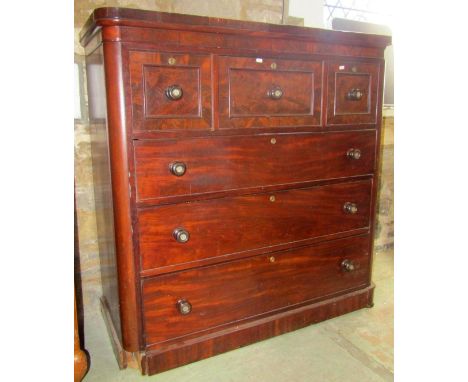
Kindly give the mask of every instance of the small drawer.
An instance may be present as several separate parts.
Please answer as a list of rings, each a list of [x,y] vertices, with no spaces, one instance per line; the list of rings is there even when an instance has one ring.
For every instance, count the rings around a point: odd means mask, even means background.
[[[371,190],[372,180],[360,181],[284,191],[222,198],[196,202],[166,205],[138,210],[139,245],[142,271],[158,268],[184,264],[204,259],[253,251],[261,252],[270,251],[272,247],[283,245],[300,245],[307,244],[307,240],[369,227]]]
[[[235,137],[214,137],[206,138],[153,141],[138,141],[134,142],[137,201],[150,201],[171,196],[188,196],[197,194],[309,181],[364,175],[374,173],[376,131],[301,134],[290,134]]]
[[[318,61],[306,61],[248,57],[219,57],[219,128],[283,127],[292,126],[311,126],[320,125],[321,84],[322,80],[322,63]]]
[[[369,281],[369,236],[363,236],[331,241],[314,246],[262,255],[226,263],[160,276],[143,281],[143,303],[146,346],[235,322],[271,312],[291,308],[315,299],[367,285]]]
[[[353,62],[346,61],[342,62],[328,62],[328,91],[327,114],[327,124],[331,125],[344,124],[376,124],[379,72],[379,63],[373,63]]]
[[[131,82],[133,130],[168,130],[191,129],[209,129],[211,125],[211,63],[209,55],[202,55],[145,51],[130,51],[129,61]]]

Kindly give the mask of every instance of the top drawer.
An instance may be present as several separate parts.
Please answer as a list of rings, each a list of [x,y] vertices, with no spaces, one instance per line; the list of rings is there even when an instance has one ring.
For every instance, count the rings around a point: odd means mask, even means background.
[[[266,58],[244,57],[219,57],[219,128],[280,127],[291,126],[320,125],[321,84],[322,80],[322,65],[320,61],[285,60]]]
[[[327,124],[331,125],[342,124],[376,124],[379,72],[379,63],[349,62],[332,61],[328,63],[328,81]]]
[[[188,54],[144,51],[130,51],[129,60],[131,83],[133,130],[169,130],[192,129],[211,129],[211,61],[209,55]]]
[[[351,132],[286,134],[271,134],[237,137],[208,137],[204,138],[154,141],[135,141],[134,146],[137,200],[142,201],[173,196],[187,196],[197,194],[302,182],[371,174],[374,168],[376,134],[375,130]],[[350,153],[359,154],[353,157]]]

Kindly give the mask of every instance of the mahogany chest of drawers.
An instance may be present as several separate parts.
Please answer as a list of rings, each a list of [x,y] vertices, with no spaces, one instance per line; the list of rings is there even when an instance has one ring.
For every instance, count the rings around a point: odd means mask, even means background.
[[[81,43],[85,46],[95,189],[103,289],[102,307],[121,368],[136,361],[144,374],[152,374],[236,348],[342,314],[372,305],[371,267],[378,167],[384,62],[383,50],[390,42],[388,37],[115,8],[101,8],[94,11],[81,33]]]

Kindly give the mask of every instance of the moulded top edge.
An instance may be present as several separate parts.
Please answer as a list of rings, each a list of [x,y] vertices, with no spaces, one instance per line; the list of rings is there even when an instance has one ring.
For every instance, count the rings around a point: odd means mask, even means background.
[[[274,24],[209,17],[133,9],[127,8],[106,7],[95,9],[83,27],[80,33],[80,42],[86,46],[88,36],[92,35],[96,27],[113,26],[149,27],[186,30],[193,30],[244,35],[268,35],[272,37],[283,37],[295,39],[305,39],[318,42],[346,44],[370,47],[384,48],[391,44],[391,37],[387,36],[361,33],[336,31],[316,28]]]

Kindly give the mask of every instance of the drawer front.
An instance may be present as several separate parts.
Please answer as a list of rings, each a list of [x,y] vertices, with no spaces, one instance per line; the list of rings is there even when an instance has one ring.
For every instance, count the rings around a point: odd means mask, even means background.
[[[211,61],[209,55],[203,55],[142,51],[130,51],[129,55],[132,99],[133,130],[168,130],[191,129],[209,129],[211,125]]]
[[[317,237],[368,227],[370,214],[371,179],[357,182],[235,197],[229,197],[211,200],[161,206],[138,210],[139,241],[142,270],[186,263],[193,261],[252,250],[267,249],[281,244],[298,242]],[[356,204],[357,211],[350,212],[343,209],[347,202]],[[178,233],[183,235],[182,240],[176,238]]]
[[[283,60],[266,58],[244,57],[219,57],[219,128],[279,127],[289,126],[320,125],[320,114],[322,71],[322,63],[318,61]]]
[[[143,284],[143,298],[145,329],[147,345],[159,342],[248,318],[257,315],[289,307],[324,296],[362,286],[368,284],[369,240],[367,236],[331,241],[315,246],[257,256],[232,262],[165,275],[145,280]]]
[[[328,62],[328,81],[327,124],[376,124],[377,104],[379,76],[379,64],[375,63],[351,62]]]
[[[197,194],[238,189],[362,175],[374,173],[374,166],[376,134],[374,130],[357,132],[306,134],[267,135],[243,137],[221,137],[156,141],[135,141],[135,164],[137,191],[137,200],[142,201],[172,196],[185,196]],[[181,163],[185,166],[185,174],[172,174],[170,164]],[[351,149],[357,149],[361,152],[359,159],[354,159],[346,154]]]

